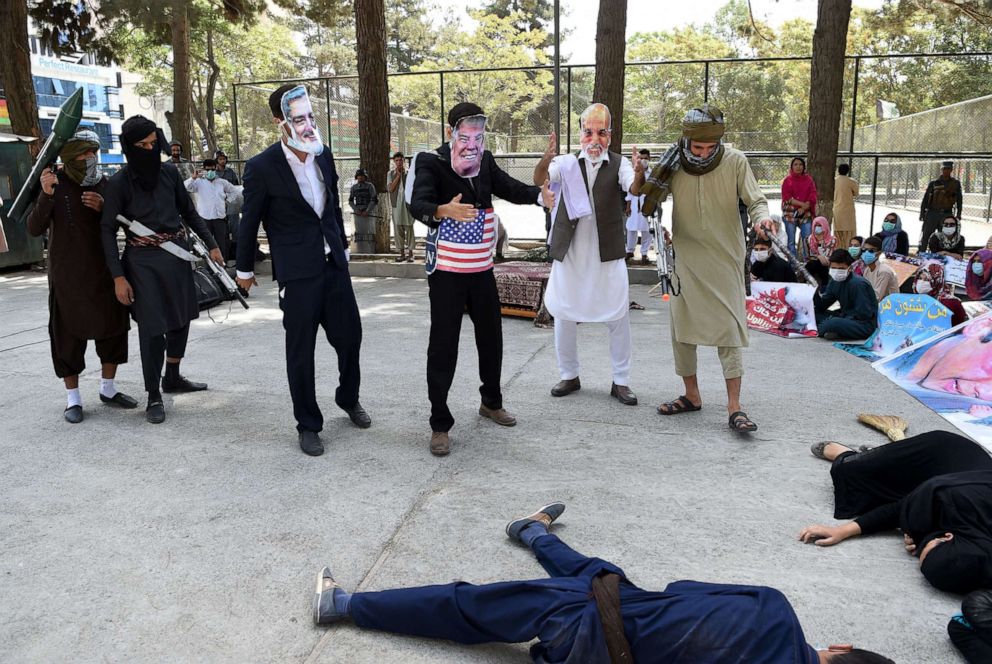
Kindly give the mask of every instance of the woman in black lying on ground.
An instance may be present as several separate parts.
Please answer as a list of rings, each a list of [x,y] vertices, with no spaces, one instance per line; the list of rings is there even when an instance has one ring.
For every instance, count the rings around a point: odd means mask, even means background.
[[[800,533],[800,540],[830,547],[850,537],[901,528],[907,551],[920,559],[921,571],[930,583],[941,590],[962,593],[992,585],[992,457],[979,445],[960,435],[944,431],[933,431],[859,453],[836,442],[817,443],[810,449],[816,457],[832,461],[831,474],[834,486],[835,504],[834,519],[854,518],[850,522],[837,526],[810,525]]]

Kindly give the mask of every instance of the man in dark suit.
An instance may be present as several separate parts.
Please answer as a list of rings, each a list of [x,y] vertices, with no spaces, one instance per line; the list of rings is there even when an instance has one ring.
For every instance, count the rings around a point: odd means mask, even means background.
[[[337,353],[340,382],[334,400],[360,429],[370,427],[371,419],[359,403],[361,323],[348,269],[347,242],[337,187],[338,177],[330,151],[322,144],[304,85],[283,85],[270,95],[269,106],[281,132],[281,140],[247,162],[244,174],[244,202],[238,240],[240,247],[253,247],[261,222],[268,238],[286,334],[287,371],[301,449],[314,457],[324,452],[319,434],[323,426],[323,417],[316,401],[314,355],[318,325],[323,327],[328,340]],[[238,285],[247,290],[254,284],[254,254],[251,250],[237,252]]]

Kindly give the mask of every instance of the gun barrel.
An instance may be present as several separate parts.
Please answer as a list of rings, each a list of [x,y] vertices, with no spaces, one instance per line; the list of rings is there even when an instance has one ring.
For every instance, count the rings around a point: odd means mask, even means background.
[[[23,222],[29,205],[37,198],[40,187],[40,178],[44,170],[56,161],[59,153],[67,141],[72,138],[78,128],[82,116],[83,88],[78,89],[63,103],[54,122],[52,131],[43,145],[28,177],[16,197],[8,217],[15,222]]]

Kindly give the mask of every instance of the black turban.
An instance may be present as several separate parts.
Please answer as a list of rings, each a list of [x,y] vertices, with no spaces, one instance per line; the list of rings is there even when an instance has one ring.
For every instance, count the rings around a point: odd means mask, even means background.
[[[162,134],[154,122],[140,115],[131,117],[123,123],[120,138],[122,151],[128,163],[128,171],[142,188],[149,191],[153,190],[157,184],[162,161],[160,154]],[[158,143],[154,149],[149,150],[138,147],[135,143],[142,140],[152,133],[156,134]]]

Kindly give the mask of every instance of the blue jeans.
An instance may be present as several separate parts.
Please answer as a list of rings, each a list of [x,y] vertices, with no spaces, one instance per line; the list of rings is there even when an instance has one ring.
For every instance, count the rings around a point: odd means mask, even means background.
[[[808,239],[812,233],[812,221],[808,220],[798,225],[801,238],[801,252],[797,254],[796,236],[797,224],[786,221],[785,223],[787,236],[788,250],[795,256],[805,256],[808,250]]]

